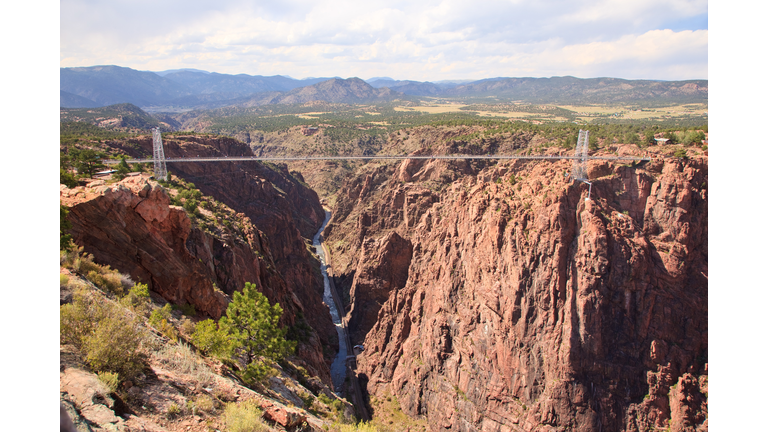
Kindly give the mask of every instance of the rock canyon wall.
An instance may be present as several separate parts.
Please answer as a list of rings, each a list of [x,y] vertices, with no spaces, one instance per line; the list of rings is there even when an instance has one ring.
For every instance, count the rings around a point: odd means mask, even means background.
[[[173,304],[193,304],[198,312],[216,318],[223,314],[234,291],[242,289],[245,282],[253,282],[273,303],[279,302],[284,310],[282,324],[294,327],[302,335],[297,355],[306,361],[312,373],[330,384],[329,366],[338,340],[328,309],[322,302],[323,285],[318,262],[308,250],[307,243],[323,222],[324,212],[315,193],[304,185],[300,175],[279,166],[268,167],[256,162],[229,163],[169,164],[169,171],[193,183],[203,193],[223,203],[222,208],[231,214],[226,228],[221,220],[213,223],[218,227],[213,232],[193,222],[181,207],[171,206],[167,190],[146,175],[129,177],[114,186],[98,182],[71,190],[62,185],[61,202],[69,207],[73,241],[94,256],[96,262],[109,265],[141,282],[149,283],[151,290]],[[232,139],[189,136],[166,139],[166,155],[173,157],[204,155],[244,155],[250,152],[247,146]],[[127,153],[151,150],[151,137],[122,144]],[[212,217],[210,210],[201,210],[208,217]]]
[[[410,160],[396,165],[371,165],[344,185],[325,236],[334,261],[338,284],[345,293],[352,343],[365,343],[366,350],[358,358],[358,373],[372,396],[395,395],[408,415],[426,417],[433,430],[486,431],[581,430],[585,431],[699,430],[707,428],[707,158],[684,160],[668,158],[637,164],[590,161],[591,200],[587,200],[588,185],[570,180],[570,162],[518,161],[503,163]],[[445,138],[465,132],[424,128],[413,131],[408,139],[421,139],[422,151],[463,152]],[[517,135],[497,141],[484,141],[478,151],[525,145],[526,136]],[[636,147],[610,150],[636,152]]]

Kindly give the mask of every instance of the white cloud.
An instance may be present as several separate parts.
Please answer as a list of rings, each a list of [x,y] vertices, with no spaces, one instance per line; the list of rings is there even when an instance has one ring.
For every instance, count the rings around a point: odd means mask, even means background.
[[[93,3],[86,0],[63,0],[61,4],[61,44],[60,63],[62,67],[113,64],[147,70],[192,67],[225,73],[284,74],[299,77],[307,70],[311,76],[349,76],[351,72],[363,77],[387,75],[402,79],[429,80],[526,75],[626,76],[661,79],[706,78],[707,30],[666,32],[659,23],[678,22],[707,13],[707,0],[575,1],[562,0],[537,2],[491,0],[481,3],[458,0],[429,0],[422,2],[295,1],[245,3],[238,0],[221,1],[212,9],[209,2],[158,2],[119,0]]]

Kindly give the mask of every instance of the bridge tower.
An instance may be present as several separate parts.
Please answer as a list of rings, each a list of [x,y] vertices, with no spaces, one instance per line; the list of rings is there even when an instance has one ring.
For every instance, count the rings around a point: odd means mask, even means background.
[[[165,158],[162,143],[161,134],[159,128],[153,128],[153,142],[154,176],[156,180],[160,180],[167,181],[167,172]]]
[[[589,131],[580,129],[575,152],[575,156],[579,159],[575,159],[572,170],[572,178],[576,181],[581,181],[590,185],[587,199],[588,201],[591,197],[591,188],[592,184],[588,180],[586,170],[588,155]]]

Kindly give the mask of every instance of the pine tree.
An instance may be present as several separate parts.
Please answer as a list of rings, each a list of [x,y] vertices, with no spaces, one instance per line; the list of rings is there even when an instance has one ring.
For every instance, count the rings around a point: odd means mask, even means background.
[[[106,166],[100,161],[104,156],[103,154],[92,149],[85,149],[81,150],[75,149],[70,149],[70,155],[74,165],[80,175],[91,177],[101,169]]]
[[[285,339],[287,329],[279,327],[279,321],[283,311],[278,302],[272,307],[264,295],[257,291],[256,286],[247,282],[242,292],[235,292],[226,312],[226,317],[222,317],[219,322],[220,329],[228,333],[246,366],[241,376],[246,382],[261,379],[269,368],[264,359],[279,362],[295,350],[296,342]]]
[[[66,206],[60,204],[60,250],[67,251],[71,250],[73,246],[72,241],[72,237],[68,232],[72,227],[72,226],[68,219],[68,214],[69,212]]]

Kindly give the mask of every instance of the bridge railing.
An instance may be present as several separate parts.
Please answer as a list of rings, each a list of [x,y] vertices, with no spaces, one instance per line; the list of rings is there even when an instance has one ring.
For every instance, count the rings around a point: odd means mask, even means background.
[[[165,163],[215,162],[242,161],[282,162],[301,161],[344,160],[404,160],[408,159],[427,160],[511,160],[515,159],[528,160],[582,160],[583,156],[537,155],[374,155],[370,156],[362,155],[352,155],[348,156],[272,156],[268,157],[246,156],[206,157],[166,158]],[[587,160],[613,160],[636,161],[651,161],[650,157],[620,156],[590,156]],[[155,161],[150,158],[145,159],[125,159],[129,163],[150,163]],[[121,161],[109,159],[102,162],[106,164],[116,164]]]

